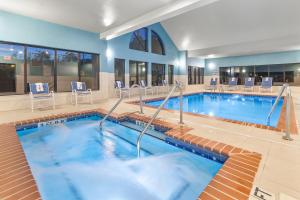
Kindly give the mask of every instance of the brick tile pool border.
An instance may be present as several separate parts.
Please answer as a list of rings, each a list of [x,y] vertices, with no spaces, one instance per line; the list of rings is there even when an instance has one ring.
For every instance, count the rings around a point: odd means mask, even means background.
[[[261,158],[261,154],[255,152],[251,152],[243,149],[201,137],[188,133],[192,128],[182,125],[174,124],[157,118],[152,124],[169,129],[165,134],[171,139],[176,140],[223,155],[228,157],[223,166],[197,199],[205,200],[216,199],[237,199],[239,200],[248,199]],[[94,113],[103,115],[108,112],[103,109],[95,109],[79,112],[57,114],[43,117],[3,124],[0,125],[0,200],[36,200],[41,199],[40,194],[26,158],[22,147],[16,132],[16,127],[26,125],[62,118],[67,118],[90,114]],[[149,121],[150,117],[133,113],[129,113],[117,114],[113,113],[110,118],[117,120],[121,120],[125,118],[129,118],[145,122]]]

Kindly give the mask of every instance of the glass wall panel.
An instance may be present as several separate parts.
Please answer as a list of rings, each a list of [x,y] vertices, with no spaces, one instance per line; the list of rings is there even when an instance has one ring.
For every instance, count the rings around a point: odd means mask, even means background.
[[[131,49],[142,51],[147,51],[147,47],[148,29],[146,28],[141,28],[141,29],[134,31],[132,34],[129,46],[130,50]]]
[[[57,50],[57,91],[60,92],[67,92],[71,91],[71,87],[70,85],[71,81],[79,81],[79,54],[76,52],[67,51],[63,51],[59,50],[58,52]]]
[[[97,90],[99,89],[99,56],[95,54],[85,53],[80,53],[79,72],[79,80],[86,83],[88,89]]]
[[[169,84],[173,84],[174,80],[174,65],[168,65],[168,82]]]
[[[141,80],[144,80],[147,84],[147,63],[138,61],[129,61],[129,82],[131,87],[134,84],[139,84],[140,79]]]
[[[39,82],[48,83],[50,91],[54,91],[54,63],[55,51],[52,49],[33,47],[28,47],[27,50],[27,83],[36,83]],[[27,92],[29,92],[28,84],[27,85]]]
[[[152,85],[155,86],[160,86],[162,85],[162,81],[165,80],[165,65],[163,64],[158,64],[152,63]]]
[[[17,94],[24,94],[24,59],[25,47],[21,45],[10,44],[4,43],[0,43],[0,95]]]
[[[161,39],[157,33],[153,31],[151,31],[151,39],[152,53],[163,55],[165,55],[165,52],[163,43]]]
[[[121,81],[124,85],[125,83],[125,61],[126,60],[122,59],[115,58],[115,81]]]
[[[204,81],[204,68],[196,67],[192,66],[188,66],[188,84],[202,84]]]
[[[262,65],[260,66],[255,66],[255,83],[258,85],[260,85],[263,77],[269,77],[269,66],[267,65]]]

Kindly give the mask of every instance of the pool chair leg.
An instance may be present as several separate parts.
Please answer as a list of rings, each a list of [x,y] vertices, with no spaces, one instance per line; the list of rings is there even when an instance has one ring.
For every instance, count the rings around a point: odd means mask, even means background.
[[[76,94],[75,96],[75,103],[76,107],[78,103],[78,98]]]

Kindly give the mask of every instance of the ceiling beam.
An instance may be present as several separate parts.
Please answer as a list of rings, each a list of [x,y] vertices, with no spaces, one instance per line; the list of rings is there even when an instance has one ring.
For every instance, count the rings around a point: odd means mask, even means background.
[[[149,26],[150,25],[173,17],[179,15],[197,8],[202,7],[220,0],[179,0],[177,1],[169,4],[160,8],[147,13],[146,14],[134,19],[127,22],[121,25],[108,30],[102,33],[100,33],[100,39],[104,39],[108,40],[133,31],[143,27]]]

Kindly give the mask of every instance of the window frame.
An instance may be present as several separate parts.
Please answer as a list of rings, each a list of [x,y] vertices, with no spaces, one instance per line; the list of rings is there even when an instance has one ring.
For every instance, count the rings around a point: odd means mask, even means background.
[[[97,86],[95,90],[99,90],[100,89],[100,85],[99,81],[100,77],[99,78],[100,66],[100,54],[96,53],[80,51],[68,49],[61,48],[57,48],[39,45],[31,44],[20,43],[16,42],[6,41],[0,40],[0,46],[1,44],[14,45],[23,46],[24,48],[23,57],[24,55],[24,64],[23,62],[24,68],[24,73],[22,74],[24,81],[24,89],[23,93],[16,93],[10,94],[0,93],[0,96],[18,95],[22,95],[30,93],[29,92],[27,88],[27,82],[28,74],[27,76],[28,62],[28,51],[27,53],[28,48],[32,47],[33,48],[39,48],[51,50],[54,50],[54,70],[53,74],[54,78],[54,90],[57,94],[62,92],[57,92],[57,61],[58,63],[57,56],[57,51],[65,51],[76,52],[78,55],[83,54],[89,54],[96,55],[97,57],[97,69],[96,78]],[[78,70],[80,70],[79,68],[80,58],[78,61]]]
[[[118,79],[117,81],[116,72],[116,66],[118,65],[116,65],[118,61],[122,63],[122,66],[123,70],[121,71],[125,72],[121,75],[122,79],[121,77],[122,80],[121,80],[124,85],[125,85],[125,76],[126,72],[125,69],[126,71],[125,67],[126,63],[125,64],[125,59],[118,58],[114,58],[114,74],[115,82],[120,80]]]
[[[141,28],[132,32],[131,35],[129,43],[129,49],[143,52],[148,52],[148,28],[146,27],[142,27],[144,28]],[[142,30],[145,30],[145,47],[144,49],[134,48],[132,45],[134,40],[133,37],[136,38],[137,38],[137,32]],[[137,41],[140,43],[141,43],[141,41]]]
[[[151,31],[151,53],[159,55],[166,55],[165,48],[164,44],[161,38],[158,33],[152,30]],[[154,52],[153,46],[155,45],[153,45],[154,41],[153,43],[154,36],[156,37],[161,49],[162,49],[162,53]]]
[[[163,80],[165,80],[166,76],[165,78],[166,74],[166,66],[165,64],[155,63],[151,63],[151,80],[152,80],[151,82],[152,86],[163,86]],[[162,67],[163,74],[159,74],[155,77],[159,80],[154,80],[153,77],[154,67]],[[162,79],[160,82],[159,79],[161,76],[162,78]],[[160,70],[159,68],[158,70]]]

